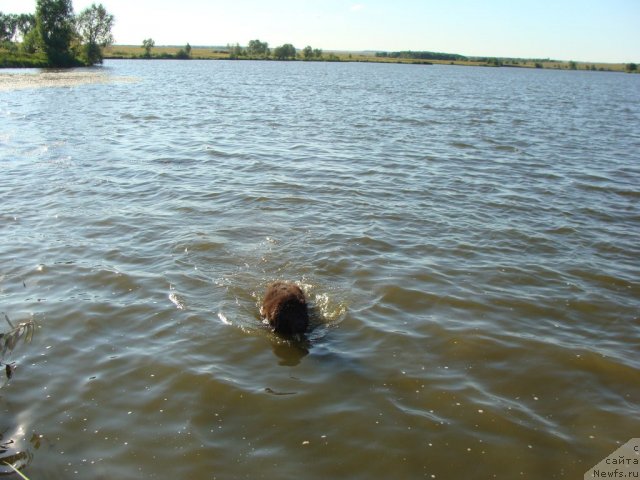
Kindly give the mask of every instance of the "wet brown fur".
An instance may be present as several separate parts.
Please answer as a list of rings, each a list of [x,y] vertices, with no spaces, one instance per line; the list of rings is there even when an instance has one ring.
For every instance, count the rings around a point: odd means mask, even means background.
[[[265,318],[276,333],[285,334],[295,334],[304,333],[308,327],[309,319],[307,305],[304,293],[298,286],[290,282],[278,281],[271,284],[267,287],[262,305],[260,311],[262,317]]]

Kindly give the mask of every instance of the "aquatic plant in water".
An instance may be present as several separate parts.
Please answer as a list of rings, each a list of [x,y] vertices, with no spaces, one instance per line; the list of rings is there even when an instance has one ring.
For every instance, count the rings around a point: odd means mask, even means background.
[[[5,319],[11,328],[7,333],[0,333],[0,365],[4,366],[6,380],[5,383],[12,377],[15,366],[15,363],[8,363],[4,362],[5,356],[10,355],[21,339],[25,343],[30,343],[32,339],[35,328],[35,323],[31,320],[14,325],[6,314],[4,314]]]
[[[5,461],[5,465],[6,465],[18,475],[22,478],[26,480],[29,480],[29,478],[21,472],[15,467],[12,464]]]
[[[15,363],[13,362],[8,363],[4,361],[6,356],[10,355],[22,339],[22,343],[30,343],[32,339],[35,328],[35,323],[31,320],[14,325],[6,314],[3,313],[6,321],[10,327],[9,331],[4,333],[0,333],[0,365],[4,366],[5,380],[0,388],[6,384],[13,375]],[[4,441],[0,433],[0,462],[23,479],[30,480],[19,469],[27,465],[30,461],[30,457],[29,453],[24,451],[12,452],[14,441],[11,439]],[[0,471],[0,475],[10,473]]]

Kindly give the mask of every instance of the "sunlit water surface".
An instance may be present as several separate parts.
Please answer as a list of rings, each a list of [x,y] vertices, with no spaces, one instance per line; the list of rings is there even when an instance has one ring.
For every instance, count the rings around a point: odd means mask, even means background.
[[[3,353],[2,363],[15,362],[13,376],[0,390],[0,436],[8,458],[33,479],[437,478],[576,478],[628,439],[640,436],[640,161],[640,76],[592,72],[366,64],[247,62],[111,61],[98,71],[114,81],[32,85],[0,91],[0,308],[14,324],[33,321],[37,326],[30,344],[21,339]],[[312,328],[304,340],[291,341],[275,337],[260,324],[258,306],[266,284],[275,279],[293,280],[303,287],[312,305]]]

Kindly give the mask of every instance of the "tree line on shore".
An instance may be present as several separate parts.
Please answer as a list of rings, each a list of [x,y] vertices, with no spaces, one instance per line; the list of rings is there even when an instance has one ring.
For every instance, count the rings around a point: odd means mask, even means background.
[[[374,55],[379,58],[396,58],[405,59],[428,60],[459,61],[465,61],[469,59],[462,55],[437,52],[423,51],[399,51],[397,52],[378,52]]]
[[[239,44],[228,44],[224,50],[219,52],[228,54],[228,58],[236,60],[241,59],[264,60],[268,59],[279,60],[293,60],[297,59],[308,60],[339,60],[337,56],[331,54],[327,56],[324,55],[322,49],[314,48],[307,46],[299,52],[290,42],[271,49],[268,43],[257,39],[248,42],[247,46],[244,47]],[[186,59],[191,58],[192,47],[188,42],[184,48],[179,49],[177,53],[173,54],[165,52],[153,55],[152,50],[156,45],[152,37],[144,40],[141,47],[144,51],[139,58],[165,58]]]
[[[258,39],[250,40],[245,48],[241,47],[237,44],[233,45],[227,45],[231,58],[240,58],[265,59],[272,58],[278,60],[290,60],[298,58],[298,50],[292,44],[288,43],[278,46],[271,50],[267,42],[263,42]],[[299,52],[299,57],[305,60],[323,59],[323,50],[307,46]]]
[[[113,43],[112,29],[114,22],[114,16],[108,13],[102,4],[93,4],[78,14],[74,14],[72,0],[37,0],[35,14],[5,14],[0,11],[0,46],[11,55],[13,63],[37,66],[58,67],[66,67],[92,65],[103,62],[103,48]]]

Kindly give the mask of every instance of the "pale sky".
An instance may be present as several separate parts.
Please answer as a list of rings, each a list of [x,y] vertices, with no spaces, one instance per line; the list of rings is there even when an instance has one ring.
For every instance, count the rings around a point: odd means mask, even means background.
[[[72,0],[76,13],[93,3],[101,3],[117,18],[113,32],[117,44],[140,45],[145,38],[154,38],[156,45],[225,45],[231,43],[245,45],[253,38],[268,42],[271,48],[289,42],[300,49],[308,45],[326,50],[372,50],[376,51],[425,50],[476,56],[543,58],[595,62],[640,63],[640,0],[329,0]],[[35,0],[0,0],[0,11],[7,13],[35,12]]]

